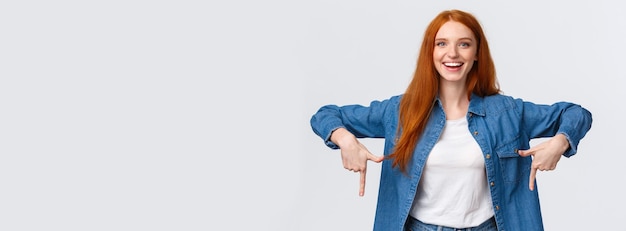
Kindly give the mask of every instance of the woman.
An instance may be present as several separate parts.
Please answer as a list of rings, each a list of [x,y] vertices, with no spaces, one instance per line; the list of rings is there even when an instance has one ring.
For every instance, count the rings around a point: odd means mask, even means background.
[[[538,194],[534,184],[536,171],[553,170],[562,155],[569,157],[576,153],[579,142],[591,127],[592,119],[589,111],[574,103],[561,102],[550,105],[539,105],[501,94],[495,75],[495,68],[483,30],[474,15],[458,10],[442,11],[426,28],[413,79],[404,93],[381,101],[372,101],[370,105],[323,106],[311,118],[312,129],[330,148],[340,149],[344,168],[361,174],[360,197],[364,192],[367,161],[382,162],[382,166],[374,230],[437,230],[441,228],[473,228],[470,230],[543,230]],[[384,156],[374,156],[357,138],[385,138]],[[532,138],[550,138],[531,149],[529,142]]]

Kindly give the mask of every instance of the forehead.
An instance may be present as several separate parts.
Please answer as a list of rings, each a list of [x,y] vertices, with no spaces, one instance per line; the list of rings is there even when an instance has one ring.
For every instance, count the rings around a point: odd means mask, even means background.
[[[455,21],[449,21],[445,23],[444,23],[439,29],[435,37],[437,39],[449,39],[447,40],[466,38],[474,39],[475,36],[469,28],[463,24],[459,22]]]

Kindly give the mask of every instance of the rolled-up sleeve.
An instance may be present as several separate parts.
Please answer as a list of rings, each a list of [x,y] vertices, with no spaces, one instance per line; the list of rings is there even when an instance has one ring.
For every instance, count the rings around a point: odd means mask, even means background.
[[[327,146],[334,149],[340,148],[329,140],[333,131],[339,128],[345,128],[352,133],[358,138],[382,138],[385,134],[385,122],[390,118],[386,117],[392,108],[397,105],[400,96],[394,96],[392,98],[380,101],[373,101],[367,106],[354,104],[345,106],[329,105],[322,106],[310,119],[310,124],[315,134],[322,138]]]
[[[580,141],[587,133],[590,129],[592,124],[592,113],[578,104],[567,102],[558,102],[551,105],[542,105],[518,100],[518,105],[521,105],[522,113],[522,127],[529,136],[531,138],[551,137],[557,134],[565,134],[570,144],[570,148],[562,155],[569,157],[576,154],[578,145]]]

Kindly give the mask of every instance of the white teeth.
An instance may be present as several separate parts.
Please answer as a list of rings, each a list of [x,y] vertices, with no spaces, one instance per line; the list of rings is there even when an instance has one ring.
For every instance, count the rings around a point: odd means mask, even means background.
[[[453,67],[457,67],[462,65],[462,63],[444,63],[445,66]]]

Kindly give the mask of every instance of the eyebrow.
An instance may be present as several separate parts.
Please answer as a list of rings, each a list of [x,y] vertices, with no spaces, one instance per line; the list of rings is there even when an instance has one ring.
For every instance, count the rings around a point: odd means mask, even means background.
[[[458,39],[459,40],[467,40],[474,41],[472,38],[468,37],[463,37]],[[441,40],[445,40],[446,41],[450,39],[445,38],[435,38],[435,41]]]

